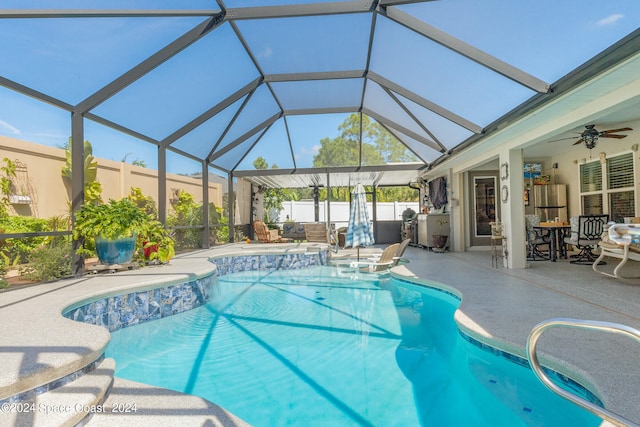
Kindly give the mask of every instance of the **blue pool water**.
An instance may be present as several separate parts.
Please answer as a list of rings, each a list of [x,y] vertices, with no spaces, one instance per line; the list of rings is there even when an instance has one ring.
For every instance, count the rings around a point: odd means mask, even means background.
[[[600,420],[549,392],[535,377],[531,370],[481,349],[462,338],[453,320],[453,315],[459,301],[447,293],[397,280],[370,275],[345,276],[329,266],[303,270],[236,273],[219,278],[213,289],[210,303],[197,309],[114,332],[106,353],[117,360],[116,376],[201,396],[224,407],[255,426],[433,426],[537,426],[598,425]]]

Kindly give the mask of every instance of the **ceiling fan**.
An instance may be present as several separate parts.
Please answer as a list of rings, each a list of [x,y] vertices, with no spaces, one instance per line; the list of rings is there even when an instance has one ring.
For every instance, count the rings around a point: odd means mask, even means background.
[[[618,135],[617,132],[630,131],[634,129],[628,127],[598,131],[593,123],[585,126],[586,129],[580,134],[580,138],[572,145],[577,145],[583,143],[587,149],[591,149],[595,147],[597,143],[599,138],[610,138],[621,139],[626,137],[628,135]]]

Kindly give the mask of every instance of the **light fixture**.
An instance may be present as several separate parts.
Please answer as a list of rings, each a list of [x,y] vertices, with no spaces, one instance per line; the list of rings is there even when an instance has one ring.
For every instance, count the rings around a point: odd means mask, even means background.
[[[597,144],[600,132],[595,129],[596,128],[590,127],[592,128],[587,128],[582,134],[583,143],[587,149],[593,149]]]

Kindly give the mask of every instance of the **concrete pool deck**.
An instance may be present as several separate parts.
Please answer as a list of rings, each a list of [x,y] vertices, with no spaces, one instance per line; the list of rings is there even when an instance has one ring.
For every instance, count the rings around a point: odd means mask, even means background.
[[[136,413],[97,413],[87,425],[247,425],[232,414],[206,400],[120,379],[113,380],[113,361],[99,358],[108,342],[110,334],[106,329],[70,320],[61,316],[62,311],[75,303],[107,294],[114,295],[135,288],[150,288],[159,284],[179,283],[211,274],[215,268],[207,259],[214,256],[318,250],[318,245],[281,245],[235,244],[178,256],[168,265],[110,274],[97,275],[33,286],[0,293],[0,320],[4,326],[0,341],[0,400],[74,373],[93,362],[97,365],[89,374],[80,376],[59,389],[38,395],[35,400],[47,408],[57,408],[65,402],[78,402],[85,412],[98,406],[109,409],[133,402],[138,402]],[[471,337],[523,357],[528,333],[539,322],[556,316],[616,322],[640,329],[640,280],[616,280],[597,274],[588,266],[573,265],[564,260],[556,263],[542,261],[533,263],[528,270],[493,269],[488,252],[436,253],[410,247],[404,254],[412,263],[395,268],[394,272],[409,278],[416,277],[438,282],[462,295],[462,303],[455,317],[461,329]],[[589,331],[559,329],[546,332],[540,342],[540,351],[551,366],[586,386],[602,400],[607,408],[640,424],[640,344],[627,338]],[[37,406],[34,412],[0,413],[2,425],[62,425],[70,414],[42,414]]]

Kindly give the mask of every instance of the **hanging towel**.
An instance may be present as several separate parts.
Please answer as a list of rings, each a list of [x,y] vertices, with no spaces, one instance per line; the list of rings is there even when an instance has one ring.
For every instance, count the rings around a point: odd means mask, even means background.
[[[446,181],[445,177],[440,177],[433,180],[428,183],[429,189],[429,197],[435,209],[439,209],[446,205],[448,201],[447,196],[446,185]]]

